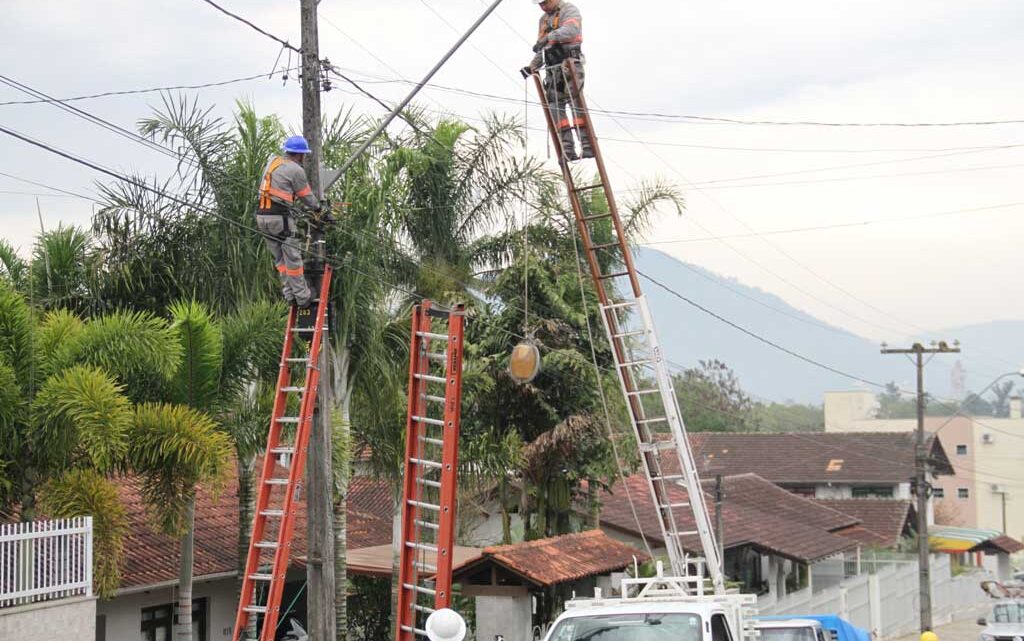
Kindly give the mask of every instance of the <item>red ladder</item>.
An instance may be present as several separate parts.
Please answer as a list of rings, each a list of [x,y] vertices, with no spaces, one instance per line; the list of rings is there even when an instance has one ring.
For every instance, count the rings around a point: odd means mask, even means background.
[[[689,565],[694,564],[702,575],[701,565],[705,564],[716,593],[724,593],[724,582],[719,553],[693,453],[689,443],[662,348],[657,338],[647,300],[642,291],[629,242],[622,224],[589,111],[581,91],[575,65],[569,59],[564,64],[546,67],[547,74],[561,74],[570,97],[570,105],[580,136],[589,134],[600,181],[592,185],[577,186],[539,75],[535,72],[534,79],[554,148],[557,154],[593,282],[598,296],[602,319],[613,354],[615,367],[638,445],[641,461],[673,571],[678,576],[687,576]],[[593,190],[602,190],[608,207],[607,212],[587,212],[582,201]],[[683,544],[698,539],[704,561],[689,559]],[[681,531],[676,513],[691,513],[696,529]],[[680,483],[687,491],[687,501],[675,501],[671,498]]]
[[[315,316],[310,328],[297,325],[297,310],[293,305],[288,317],[267,444],[257,494],[256,509],[232,641],[239,641],[248,624],[262,619],[261,641],[273,641],[280,613],[280,607],[291,551],[297,501],[301,490],[320,376],[319,360],[326,322],[332,269],[326,265],[323,273]],[[308,354],[294,354],[297,333],[308,337]],[[293,369],[297,366],[305,368],[304,381],[292,384]],[[279,457],[291,457],[285,477]],[[292,400],[298,394],[298,416],[286,415],[297,406]]]
[[[400,557],[397,641],[414,641],[417,636],[425,638],[424,621],[433,610],[450,607],[454,542],[463,349],[464,307],[460,304],[450,311],[435,309],[429,300],[413,308],[411,340],[407,430],[403,497],[401,506],[402,542]],[[433,321],[447,320],[447,329],[444,334],[432,328]]]

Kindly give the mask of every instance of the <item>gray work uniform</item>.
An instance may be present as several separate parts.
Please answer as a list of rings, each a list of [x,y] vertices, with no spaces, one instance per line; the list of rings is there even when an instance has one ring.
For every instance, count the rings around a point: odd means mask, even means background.
[[[546,39],[550,46],[543,51],[535,55],[529,66],[532,71],[545,69],[544,86],[548,110],[555,125],[559,130],[563,148],[567,151],[574,150],[573,129],[577,130],[584,155],[592,154],[592,144],[585,115],[579,107],[579,96],[571,91],[571,83],[566,66],[570,64],[574,66],[581,91],[585,80],[584,59],[581,49],[583,39],[581,13],[576,6],[568,2],[560,2],[553,12],[542,15],[539,22],[539,39]],[[572,104],[571,114],[567,114],[567,107]]]
[[[319,204],[312,191],[302,166],[284,157],[274,156],[268,161],[261,180],[259,205],[256,214],[257,228],[265,234],[266,245],[273,256],[282,284],[282,293],[287,302],[306,306],[314,295],[305,279],[301,247],[295,235],[297,227],[292,210],[297,200],[311,209],[317,209]]]

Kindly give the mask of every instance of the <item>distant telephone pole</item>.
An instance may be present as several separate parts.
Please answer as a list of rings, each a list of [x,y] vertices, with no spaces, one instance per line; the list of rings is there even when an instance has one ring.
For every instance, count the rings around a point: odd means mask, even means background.
[[[333,641],[335,637],[334,542],[332,514],[333,482],[331,448],[331,385],[329,340],[325,331],[319,359],[321,370],[316,409],[313,416],[308,454],[306,498],[308,519],[307,526],[307,628],[310,641]],[[317,0],[300,0],[301,34],[303,134],[312,150],[305,158],[305,169],[312,191],[319,201],[323,197],[320,170],[322,160],[321,89],[321,66],[318,41]],[[310,271],[312,291],[319,292],[323,265],[326,257],[323,235],[311,226],[309,251],[314,255],[319,269]],[[331,319],[327,316],[324,323],[329,325]]]
[[[915,449],[915,481],[917,502],[919,571],[920,632],[932,630],[932,618],[930,564],[928,532],[928,499],[930,495],[930,486],[927,479],[928,465],[928,455],[925,449],[924,426],[925,420],[925,398],[923,373],[925,362],[923,356],[927,354],[960,353],[958,342],[952,348],[944,341],[940,341],[928,349],[920,343],[915,343],[909,348],[890,349],[883,344],[881,354],[915,354],[917,381],[917,435]]]

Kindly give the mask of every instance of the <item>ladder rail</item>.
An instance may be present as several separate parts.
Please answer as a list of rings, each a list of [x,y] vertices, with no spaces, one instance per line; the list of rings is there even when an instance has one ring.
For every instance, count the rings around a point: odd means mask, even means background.
[[[302,485],[320,378],[320,365],[333,268],[325,266],[320,285],[319,297],[305,371],[306,375],[301,394],[300,406],[286,483],[271,483],[277,465],[273,450],[280,448],[283,415],[288,406],[288,394],[292,392],[290,365],[295,333],[296,311],[294,307],[289,312],[274,405],[258,490],[256,508],[233,637],[233,641],[238,641],[253,617],[263,614],[263,623],[259,635],[260,641],[273,641],[280,612],[280,605],[289,565],[299,497]],[[270,573],[258,573],[261,550],[268,548],[264,543],[269,518],[279,518]],[[264,606],[254,605],[256,580],[266,585]],[[269,510],[271,495],[275,487],[285,487],[279,507]]]
[[[641,450],[640,454],[651,497],[674,572],[680,575],[687,574],[687,559],[673,508],[682,506],[671,499],[671,485],[667,482],[653,424],[663,417],[670,428],[682,479],[691,498],[687,501],[691,510],[716,593],[725,592],[719,552],[696,466],[671,382],[646,302],[605,166],[600,146],[574,64],[569,63],[547,68],[548,73],[561,73],[567,86],[574,120],[578,116],[586,123],[600,182],[609,210],[607,215],[585,215],[572,172],[563,149],[539,74],[534,73],[534,83],[542,105],[553,147],[556,151],[583,246],[592,280],[598,296],[603,324],[615,359],[617,376],[630,414],[631,425]],[[653,368],[657,389],[642,390],[632,364],[641,359],[629,357],[631,349],[625,339],[632,336],[642,336]],[[613,241],[595,245],[590,223],[607,218],[611,220]],[[615,285],[605,285],[621,277],[628,277],[633,301],[613,301],[609,293]],[[617,246],[621,255],[613,258],[620,261],[624,269],[603,274],[598,250],[611,254]],[[652,420],[647,414],[641,395],[657,394],[663,411]],[[626,314],[639,312],[643,325],[643,332],[627,331],[628,319],[619,317],[620,311]]]

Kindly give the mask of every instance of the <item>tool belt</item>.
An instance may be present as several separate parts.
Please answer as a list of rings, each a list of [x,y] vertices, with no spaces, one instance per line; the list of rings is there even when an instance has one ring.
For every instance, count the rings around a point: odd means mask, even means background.
[[[544,61],[546,66],[552,66],[557,65],[570,58],[578,60],[582,58],[582,53],[581,46],[577,44],[571,45],[554,45],[546,49],[544,53]]]
[[[256,216],[280,216],[282,223],[282,233],[276,237],[282,241],[295,235],[296,230],[291,229],[290,221],[291,215],[291,211],[289,207],[280,203],[272,201],[270,209],[257,209]]]

